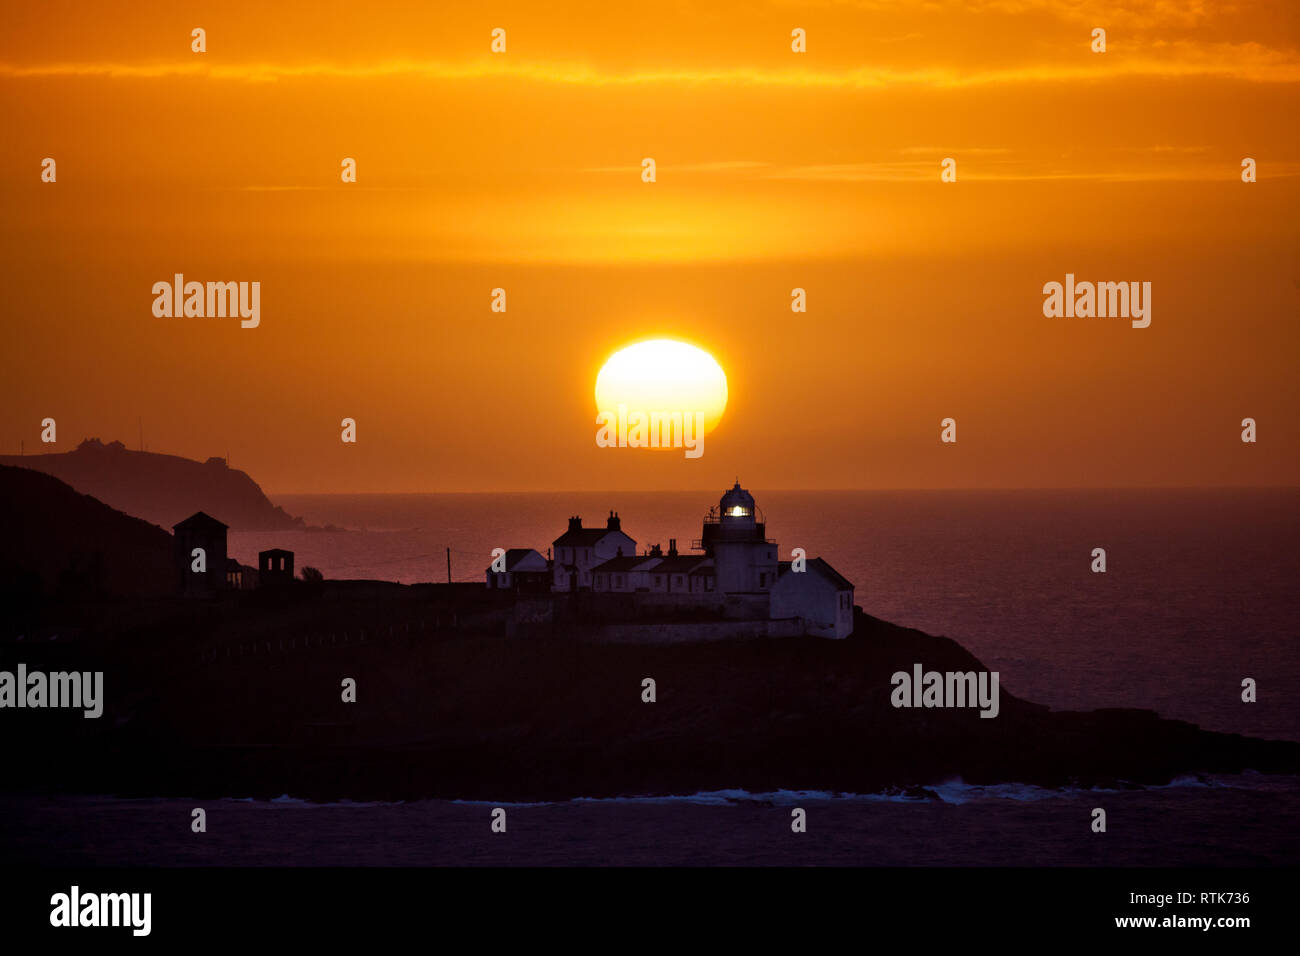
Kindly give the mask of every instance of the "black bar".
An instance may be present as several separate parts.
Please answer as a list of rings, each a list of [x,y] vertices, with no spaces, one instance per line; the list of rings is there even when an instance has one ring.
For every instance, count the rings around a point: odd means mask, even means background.
[[[598,934],[610,950],[648,942],[668,948],[719,936],[768,946],[785,936],[804,944],[871,949],[891,938],[919,952],[940,940],[1001,946],[1011,942],[1056,944],[1085,939],[1161,945],[1205,937],[1224,947],[1293,929],[1295,869],[1011,869],[997,868],[903,869],[780,868],[592,869],[263,868],[99,869],[3,871],[9,889],[0,896],[0,922],[6,938],[97,945],[100,941],[152,939],[162,944],[270,941],[332,945],[346,939],[425,940],[430,948],[475,948],[509,939],[536,946],[561,937],[573,941]],[[150,893],[150,933],[136,938],[130,927],[53,927],[51,897],[76,885],[83,900],[90,893]],[[1250,926],[1188,927],[1160,923],[1206,917],[1212,920],[1247,918]],[[1154,927],[1117,926],[1117,919],[1154,917]],[[1179,893],[1192,894],[1192,902],[1179,902]]]

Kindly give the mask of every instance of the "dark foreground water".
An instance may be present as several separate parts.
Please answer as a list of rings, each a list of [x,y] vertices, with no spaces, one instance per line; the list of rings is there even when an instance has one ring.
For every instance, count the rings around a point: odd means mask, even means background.
[[[107,797],[0,796],[0,862],[51,865],[877,865],[1266,866],[1292,864],[1300,857],[1300,778],[1241,776],[1188,780],[1149,790],[1057,792],[1012,786],[982,789],[953,785],[937,788],[935,800],[788,793],[765,794],[719,793],[677,798],[589,800],[542,804],[426,802],[376,804],[310,804],[286,797],[275,801],[126,800]],[[207,833],[191,833],[191,810],[198,805],[207,811]],[[791,811],[798,806],[807,812],[807,833],[791,832]],[[1107,833],[1091,832],[1092,810],[1099,806],[1107,811]],[[506,810],[506,833],[491,832],[491,814],[496,805]]]

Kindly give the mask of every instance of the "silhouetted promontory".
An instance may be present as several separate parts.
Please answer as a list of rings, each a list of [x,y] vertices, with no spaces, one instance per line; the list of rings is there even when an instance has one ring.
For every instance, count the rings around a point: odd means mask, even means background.
[[[379,581],[275,580],[196,598],[179,590],[173,536],[34,470],[0,466],[0,672],[103,672],[103,716],[86,720],[78,710],[6,707],[0,727],[11,787],[156,796],[296,796],[323,800],[439,797],[508,800],[684,793],[721,789],[928,793],[925,788],[958,777],[972,784],[1026,783],[1052,787],[1166,784],[1180,774],[1245,772],[1300,773],[1300,744],[1210,732],[1139,709],[1057,713],[1013,696],[1014,675],[1004,674],[997,717],[983,719],[978,708],[895,708],[891,676],[898,671],[980,672],[987,668],[954,641],[890,624],[855,609],[849,638],[755,637],[668,643],[626,643],[590,594],[522,594],[477,584],[405,585]],[[703,610],[634,608],[636,624],[678,624]],[[355,680],[355,703],[343,700],[343,683]],[[655,681],[655,701],[643,700],[645,679]]]
[[[248,531],[305,530],[304,522],[272,504],[248,474],[228,467],[224,458],[214,457],[202,462],[177,456],[129,450],[120,442],[103,443],[95,439],[86,439],[72,452],[17,456],[0,456],[0,464],[36,470],[55,476],[82,493],[91,495],[112,507],[170,529],[180,521],[199,511],[217,515],[233,530]]]
[[[919,664],[942,672],[985,669],[957,643],[856,613],[854,634],[842,641],[803,637],[660,644],[609,644],[596,626],[569,619],[520,628],[513,598],[476,585],[411,585],[326,581],[269,591],[236,592],[208,602],[171,599],[49,613],[40,631],[0,644],[0,667],[103,669],[104,717],[12,710],[0,724],[1,743],[27,784],[58,790],[162,796],[295,796],[319,800],[439,797],[511,800],[682,793],[722,789],[914,793],[957,776],[973,784],[1020,782],[1051,787],[1158,785],[1185,773],[1300,772],[1300,744],[1210,732],[1139,709],[1056,713],[1008,694],[1005,673],[999,715],[985,720],[976,709],[901,709],[891,706],[891,675]],[[643,702],[643,679],[656,680],[656,702]],[[356,681],[356,703],[343,702],[342,683]],[[76,619],[71,631],[53,624],[60,614]]]

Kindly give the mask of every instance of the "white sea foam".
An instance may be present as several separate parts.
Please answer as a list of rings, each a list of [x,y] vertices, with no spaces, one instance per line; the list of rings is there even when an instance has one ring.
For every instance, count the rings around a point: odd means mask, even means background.
[[[266,807],[341,808],[383,807],[443,802],[455,805],[518,808],[533,808],[554,806],[615,804],[725,806],[757,805],[790,806],[820,802],[862,802],[923,803],[935,800],[952,805],[1001,800],[1024,802],[1070,798],[1081,795],[1175,789],[1217,788],[1236,789],[1288,789],[1300,784],[1300,777],[1262,775],[1251,770],[1239,775],[1183,774],[1162,785],[1139,785],[1121,781],[1121,786],[1085,788],[1076,787],[1052,788],[1017,782],[984,785],[970,784],[958,777],[936,784],[878,793],[863,793],[817,790],[750,791],[742,789],[723,789],[683,794],[580,797],[557,801],[520,801],[479,799],[371,801],[314,801],[283,794],[276,798],[226,797],[221,800]],[[139,802],[163,802],[175,798],[147,798]],[[116,802],[123,799],[105,795],[97,799]]]

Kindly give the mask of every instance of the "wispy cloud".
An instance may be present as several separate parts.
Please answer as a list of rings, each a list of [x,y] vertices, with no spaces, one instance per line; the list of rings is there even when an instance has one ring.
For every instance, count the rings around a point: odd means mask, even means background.
[[[955,146],[951,144],[947,146],[918,146],[901,148],[895,151],[902,155],[919,155],[940,157],[961,155],[966,156],[986,156],[1003,155],[1009,153],[1010,149],[1002,147],[983,147]]]
[[[1194,165],[1156,164],[1142,167],[1120,166],[1065,169],[1039,159],[984,163],[963,163],[961,151],[951,151],[943,154],[959,158],[958,182],[1096,181],[1101,182],[1235,182],[1240,171],[1235,164],[1201,162]],[[938,159],[931,161],[877,162],[794,166],[772,171],[766,178],[830,183],[903,182],[940,182]],[[1275,179],[1300,177],[1300,162],[1277,162],[1269,164],[1267,178]]]
[[[769,163],[744,160],[734,160],[732,161],[722,161],[687,163],[682,164],[676,163],[670,165],[674,173],[729,173],[753,171],[769,168]],[[623,164],[625,165],[592,167],[580,170],[581,172],[598,173],[615,173],[624,174],[639,169],[639,164]]]
[[[84,77],[128,80],[183,78],[258,83],[324,78],[351,79],[405,78],[448,81],[507,80],[578,86],[708,85],[869,90],[905,87],[960,88],[1004,84],[1079,82],[1143,76],[1162,78],[1216,77],[1266,83],[1300,83],[1300,52],[1274,49],[1258,43],[1206,43],[1186,41],[1163,41],[1149,45],[1140,53],[1114,52],[1075,63],[1050,62],[998,68],[961,69],[943,66],[912,68],[877,66],[843,69],[730,67],[658,70],[614,70],[581,63],[559,63],[490,59],[458,63],[435,61],[399,60],[365,63],[209,63],[182,61],[139,64],[112,62],[29,64],[0,63],[0,77],[19,79]]]
[[[896,14],[903,13],[914,14],[921,13],[940,16],[967,15],[997,15],[1018,16],[1040,14],[1071,23],[1112,24],[1142,28],[1172,24],[1188,27],[1199,25],[1216,16],[1231,16],[1236,12],[1233,5],[1221,3],[1213,6],[1205,0],[828,0],[830,5],[875,13]]]

